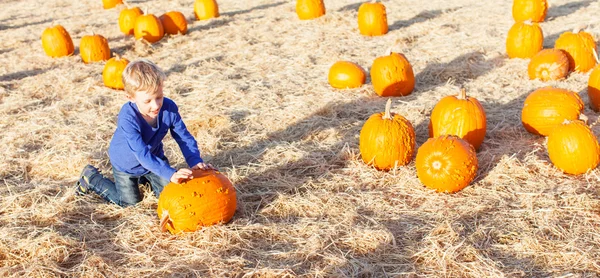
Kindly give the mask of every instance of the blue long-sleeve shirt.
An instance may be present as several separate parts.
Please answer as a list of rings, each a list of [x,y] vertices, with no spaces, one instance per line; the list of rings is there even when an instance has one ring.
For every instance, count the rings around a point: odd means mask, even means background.
[[[187,163],[191,167],[203,161],[195,139],[188,131],[178,111],[178,107],[172,100],[165,97],[157,121],[157,126],[153,127],[142,117],[135,103],[129,102],[123,105],[118,115],[117,126],[109,147],[109,158],[114,169],[133,175],[141,175],[152,172],[168,180],[177,171],[170,166],[168,161],[164,154],[162,140],[170,129],[172,136],[178,144]]]

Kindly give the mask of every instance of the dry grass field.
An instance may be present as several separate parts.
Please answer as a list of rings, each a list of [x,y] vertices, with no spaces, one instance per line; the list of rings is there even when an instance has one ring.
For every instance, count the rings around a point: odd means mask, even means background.
[[[590,110],[587,92],[588,73],[571,73],[566,80],[546,82],[528,80],[527,71],[528,60],[506,58],[505,36],[513,21],[511,14],[512,1],[448,0],[386,0],[390,33],[379,37],[360,36],[356,20],[359,0],[325,1],[327,15],[314,20],[300,21],[295,13],[295,1],[261,0],[218,0],[221,17],[205,21],[194,21],[192,0],[128,1],[156,15],[172,10],[182,11],[189,20],[188,35],[166,37],[151,46],[120,34],[117,21],[121,7],[104,11],[100,0],[4,0],[0,4],[0,145],[6,150],[0,159],[0,277],[473,277],[600,277],[600,168],[578,176],[565,175],[550,163],[543,138],[526,132],[519,119],[525,96],[537,88],[550,85],[578,92],[586,104],[585,112],[596,135],[600,135],[599,114]],[[123,92],[103,87],[101,74],[104,63],[83,64],[77,47],[82,36],[96,33],[106,37],[113,52],[130,59],[149,58],[166,71],[165,95],[177,101],[184,120],[197,141],[205,159],[225,173],[237,188],[238,207],[232,222],[177,236],[160,232],[156,211],[157,200],[146,187],[144,200],[134,207],[124,208],[109,204],[96,195],[75,196],[74,184],[83,166],[89,163],[111,174],[107,151],[116,123],[116,116],[125,99]],[[357,139],[363,123],[371,114],[383,111],[387,98],[376,96],[369,78],[363,87],[347,90],[332,89],[326,80],[329,67],[338,60],[351,60],[366,69],[396,41],[395,52],[403,53],[412,64],[417,83],[412,95],[393,98],[392,111],[409,119],[415,128],[418,147],[427,140],[429,114],[438,100],[463,88],[481,102],[487,113],[487,136],[478,154],[479,168],[475,182],[457,194],[440,194],[424,187],[417,178],[414,162],[387,172],[377,171],[361,162]],[[550,48],[561,33],[584,24],[597,41],[600,36],[600,3],[595,0],[549,0],[551,6],[542,27],[545,47]],[[76,48],[74,56],[52,59],[44,54],[40,38],[43,29],[61,23],[70,33]],[[187,166],[174,140],[167,136],[166,153],[175,167]]]

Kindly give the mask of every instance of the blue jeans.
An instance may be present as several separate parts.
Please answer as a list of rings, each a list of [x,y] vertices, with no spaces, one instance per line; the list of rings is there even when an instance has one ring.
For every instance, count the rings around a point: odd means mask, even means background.
[[[119,171],[113,168],[113,172],[114,182],[101,174],[93,175],[90,180],[91,189],[106,200],[123,207],[134,205],[142,200],[142,195],[139,189],[139,184],[149,182],[156,197],[158,198],[163,189],[170,181],[159,176],[151,172],[140,176],[134,175]]]

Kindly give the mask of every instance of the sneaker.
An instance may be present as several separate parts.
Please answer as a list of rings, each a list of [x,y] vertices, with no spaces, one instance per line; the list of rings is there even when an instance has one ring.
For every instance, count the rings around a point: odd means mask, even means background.
[[[77,195],[84,195],[88,193],[91,189],[90,181],[92,176],[99,173],[98,169],[91,165],[86,165],[80,175],[79,179],[76,183],[76,191]]]

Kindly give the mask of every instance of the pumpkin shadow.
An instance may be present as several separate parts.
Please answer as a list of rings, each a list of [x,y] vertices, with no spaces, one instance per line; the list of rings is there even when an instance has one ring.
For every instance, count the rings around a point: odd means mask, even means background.
[[[39,75],[51,70],[51,68],[45,68],[47,69],[42,69],[26,70],[7,74],[1,75],[0,76],[0,82],[4,82],[21,80],[22,79]]]
[[[198,31],[208,30],[213,28],[217,28],[228,24],[229,23],[234,20],[232,18],[218,17],[219,18],[215,18],[207,20],[193,20],[192,23],[194,26],[190,28],[188,28],[188,34]]]
[[[44,24],[53,21],[53,19],[47,19],[43,20],[34,22],[25,23],[17,25],[8,25],[0,24],[0,31],[4,30],[13,29],[19,29],[24,27],[28,27],[28,26]]]
[[[275,7],[288,3],[284,1],[273,3],[260,5],[252,8],[243,10],[235,11],[221,13],[221,15],[226,16],[236,16],[236,15],[249,13],[254,11],[259,10],[267,9]]]
[[[363,1],[355,3],[351,4],[350,4],[340,7],[337,11],[341,12],[348,11],[355,11],[357,12],[359,8],[364,2]]]
[[[561,17],[567,16],[581,9],[588,7],[592,3],[596,2],[598,0],[585,0],[581,1],[568,3],[558,6],[550,6],[547,12],[547,21],[551,21]]]
[[[422,11],[418,14],[407,20],[399,20],[389,25],[389,31],[395,30],[408,27],[412,25],[430,20],[440,16],[441,15],[448,12],[452,12],[457,10],[462,7],[456,7],[456,8],[441,10],[428,10]]]
[[[565,29],[565,31],[557,33],[555,33],[549,36],[545,37],[544,36],[543,47],[544,49],[549,48],[554,48],[554,46],[556,41],[562,33],[566,31]]]

